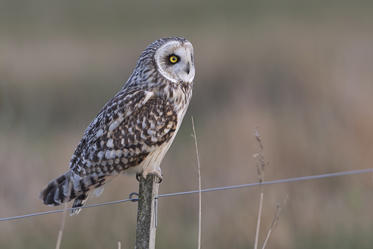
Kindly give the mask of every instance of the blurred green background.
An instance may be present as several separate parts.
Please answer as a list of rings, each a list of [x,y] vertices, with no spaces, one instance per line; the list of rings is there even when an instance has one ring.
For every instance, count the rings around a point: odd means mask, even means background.
[[[47,182],[67,170],[69,160],[84,130],[107,100],[111,98],[127,79],[141,51],[151,42],[161,37],[178,35],[186,37],[195,45],[196,76],[192,103],[177,137],[163,163],[164,181],[160,187],[161,193],[196,189],[198,185],[190,116],[194,115],[200,148],[203,188],[257,181],[255,161],[252,155],[258,151],[253,132],[257,126],[263,138],[265,158],[271,163],[265,170],[265,180],[275,179],[373,167],[373,1],[221,1],[176,0],[132,1],[59,1],[53,0],[13,1],[1,0],[0,13],[0,218],[52,208],[44,207],[38,197],[40,191]],[[373,248],[373,214],[372,175],[362,175],[270,186],[265,187],[261,242],[271,222],[276,204],[288,195],[288,201],[267,248],[360,248]],[[257,188],[203,194],[202,248],[253,248],[259,196]],[[121,241],[124,248],[133,248],[135,239],[136,203],[87,209],[77,216],[67,218],[62,248],[116,248],[117,241]],[[159,204],[159,221],[157,235],[157,248],[196,248],[198,196],[163,198]],[[55,214],[10,222],[0,222],[0,248],[54,248],[62,215]],[[122,176],[106,186],[104,194],[88,202],[92,203],[125,198],[139,187],[134,177]]]

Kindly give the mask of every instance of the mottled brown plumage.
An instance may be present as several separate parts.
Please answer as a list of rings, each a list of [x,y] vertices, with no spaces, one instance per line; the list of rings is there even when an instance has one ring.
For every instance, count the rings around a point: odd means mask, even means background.
[[[161,177],[159,165],[172,142],[186,112],[192,93],[192,83],[194,76],[193,47],[190,42],[182,38],[165,38],[153,42],[141,55],[134,71],[123,87],[102,109],[86,130],[70,161],[70,170],[58,178],[50,182],[41,194],[44,203],[50,205],[56,205],[75,199],[73,206],[77,213],[88,197],[88,190],[100,187],[111,177],[131,170],[137,173],[141,173],[145,176],[150,173]],[[177,62],[173,64],[174,58],[169,60],[170,56],[177,56]]]

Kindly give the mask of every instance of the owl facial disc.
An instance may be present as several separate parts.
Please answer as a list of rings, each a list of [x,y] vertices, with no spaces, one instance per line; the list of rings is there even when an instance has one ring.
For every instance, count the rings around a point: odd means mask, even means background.
[[[191,83],[193,80],[195,75],[195,71],[193,55],[193,47],[191,43],[187,41],[183,42],[179,41],[169,41],[159,48],[156,52],[154,56],[158,71],[164,77],[174,83],[183,82]]]

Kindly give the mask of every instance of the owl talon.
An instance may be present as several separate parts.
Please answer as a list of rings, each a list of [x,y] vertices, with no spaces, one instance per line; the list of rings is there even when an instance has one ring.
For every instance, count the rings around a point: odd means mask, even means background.
[[[154,175],[156,178],[156,183],[160,184],[163,180],[163,176],[159,174],[155,173],[150,173],[150,175]]]
[[[161,175],[153,174],[156,176],[157,180],[158,185],[159,184],[162,183],[163,179],[163,176]]]
[[[136,175],[136,179],[139,183],[141,178],[141,173],[137,173]]]

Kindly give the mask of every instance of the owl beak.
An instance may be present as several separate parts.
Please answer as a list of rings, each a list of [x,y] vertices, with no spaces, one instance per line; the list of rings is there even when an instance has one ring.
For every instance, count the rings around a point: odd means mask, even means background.
[[[186,67],[185,70],[186,74],[189,74],[190,72],[190,63],[188,62]]]

